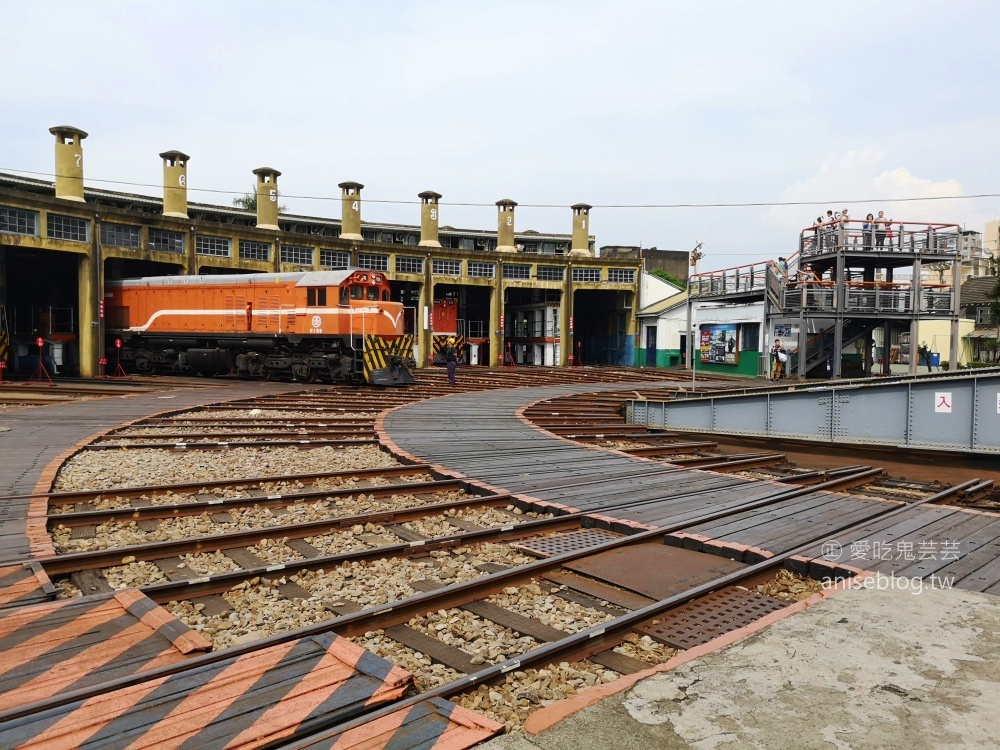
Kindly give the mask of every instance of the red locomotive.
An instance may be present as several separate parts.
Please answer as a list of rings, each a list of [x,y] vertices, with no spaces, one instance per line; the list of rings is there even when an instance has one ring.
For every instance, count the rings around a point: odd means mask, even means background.
[[[413,337],[403,333],[403,304],[390,301],[390,285],[384,273],[367,270],[154,277],[107,282],[110,304],[109,343],[119,338],[122,365],[139,372],[194,372],[207,375],[230,373],[267,379],[289,378],[309,382],[365,382],[375,385],[402,385],[414,382]]]

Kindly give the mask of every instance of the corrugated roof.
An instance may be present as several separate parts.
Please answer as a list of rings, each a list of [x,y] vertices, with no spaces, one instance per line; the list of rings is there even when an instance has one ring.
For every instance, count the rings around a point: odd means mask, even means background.
[[[163,201],[161,197],[97,188],[85,187],[84,196],[94,200],[102,199],[144,204],[162,209]],[[255,219],[256,212],[235,207],[188,201],[189,212],[201,212]],[[54,182],[6,173],[0,173],[0,183],[6,183],[54,192]],[[340,227],[342,223],[340,219],[284,213],[279,213],[279,221],[304,223]],[[411,225],[361,221],[363,229],[420,234],[420,225]],[[439,229],[440,236],[465,236],[489,238],[496,237],[496,230],[466,229],[444,226]],[[572,234],[540,233],[530,229],[515,233],[515,239],[547,240],[569,243]]]
[[[988,295],[995,287],[998,281],[998,277],[988,276],[981,276],[979,277],[972,277],[967,280],[961,285],[960,294],[960,301],[963,306],[967,305],[984,304],[990,302]]]
[[[686,303],[688,298],[688,291],[683,291],[678,294],[652,304],[642,309],[637,313],[637,317],[655,317]]]

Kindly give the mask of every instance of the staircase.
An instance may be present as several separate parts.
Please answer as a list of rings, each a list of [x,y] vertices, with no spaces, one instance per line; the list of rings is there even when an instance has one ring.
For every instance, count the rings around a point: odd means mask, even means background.
[[[835,326],[831,326],[813,335],[806,341],[806,356],[805,375],[826,363],[833,355]],[[843,330],[842,349],[846,349],[851,344],[867,334],[879,325],[879,321],[851,319],[846,319],[844,323]],[[790,350],[787,366],[788,375],[798,372],[798,348]]]

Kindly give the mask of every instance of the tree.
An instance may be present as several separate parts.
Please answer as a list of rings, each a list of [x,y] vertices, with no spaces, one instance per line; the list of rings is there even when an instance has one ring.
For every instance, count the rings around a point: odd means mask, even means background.
[[[655,276],[674,285],[680,289],[685,289],[685,284],[667,272],[661,269],[656,269],[651,271],[651,275]]]
[[[249,211],[256,211],[257,207],[257,201],[256,186],[250,192],[233,198],[232,202],[234,206],[242,208]],[[279,204],[278,209],[279,213],[283,213],[287,211],[287,206]],[[276,194],[280,197],[280,191]]]

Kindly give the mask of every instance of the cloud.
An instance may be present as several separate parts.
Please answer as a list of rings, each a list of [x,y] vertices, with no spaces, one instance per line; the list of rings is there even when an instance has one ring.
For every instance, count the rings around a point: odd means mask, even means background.
[[[830,209],[838,211],[847,206],[852,216],[860,218],[883,209],[887,216],[899,221],[930,221],[962,224],[980,231],[986,216],[978,211],[975,200],[884,202],[890,199],[935,198],[945,196],[960,196],[964,194],[962,185],[957,179],[944,179],[939,181],[915,175],[905,166],[888,167],[886,151],[876,146],[862,150],[853,150],[826,159],[814,175],[782,192],[778,199],[783,202],[823,201],[823,205],[807,206],[779,206],[770,211],[770,220],[788,230],[799,230],[811,224],[814,218]],[[865,200],[865,203],[844,203],[849,200]]]

